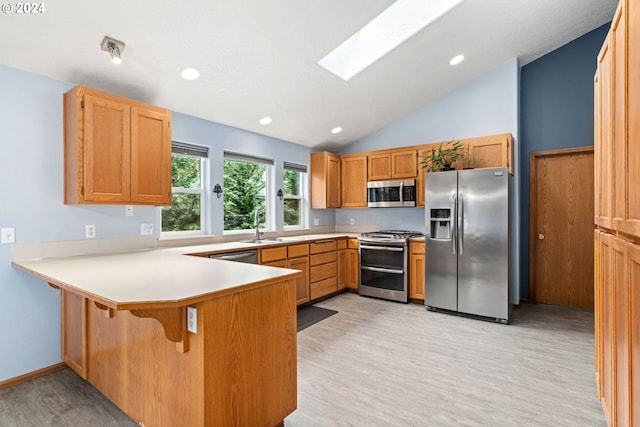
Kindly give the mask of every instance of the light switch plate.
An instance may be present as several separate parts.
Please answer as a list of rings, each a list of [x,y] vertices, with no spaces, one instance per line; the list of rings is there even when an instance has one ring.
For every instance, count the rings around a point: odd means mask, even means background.
[[[128,217],[132,217],[133,215],[133,205],[125,205],[125,216]]]
[[[94,225],[86,225],[85,228],[85,234],[87,239],[94,238],[96,237],[96,226]]]
[[[314,226],[319,226],[319,220],[318,218],[314,218]]]
[[[0,242],[3,244],[10,244],[15,243],[15,228],[11,227],[7,227],[9,228],[2,228],[0,231],[1,240]]]
[[[187,330],[195,334],[197,333],[197,309],[194,307],[187,307]]]

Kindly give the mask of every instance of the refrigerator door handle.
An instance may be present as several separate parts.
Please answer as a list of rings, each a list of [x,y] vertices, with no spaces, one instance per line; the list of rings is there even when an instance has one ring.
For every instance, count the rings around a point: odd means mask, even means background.
[[[459,254],[461,255],[463,254],[464,238],[464,208],[463,195],[461,192],[459,195],[459,213],[457,230],[458,244]]]
[[[450,221],[451,231],[452,251],[453,255],[457,255],[456,248],[456,241],[457,239],[455,222],[457,218],[457,212],[456,193],[454,192],[451,197],[452,204],[451,215]]]

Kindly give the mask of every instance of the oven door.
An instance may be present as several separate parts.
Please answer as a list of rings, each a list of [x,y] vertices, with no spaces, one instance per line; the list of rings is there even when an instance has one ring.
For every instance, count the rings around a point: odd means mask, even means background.
[[[403,302],[407,302],[408,298],[406,274],[406,246],[384,246],[369,244],[363,242],[359,244],[360,256],[360,280],[359,293],[362,295],[371,296]]]

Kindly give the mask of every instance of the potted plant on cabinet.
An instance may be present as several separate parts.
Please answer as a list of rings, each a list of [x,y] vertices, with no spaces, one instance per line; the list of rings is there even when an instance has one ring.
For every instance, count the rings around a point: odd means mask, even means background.
[[[461,152],[464,146],[461,140],[454,141],[442,142],[438,147],[423,151],[422,159],[420,163],[427,172],[435,172],[453,170],[452,165],[463,157],[463,153]]]

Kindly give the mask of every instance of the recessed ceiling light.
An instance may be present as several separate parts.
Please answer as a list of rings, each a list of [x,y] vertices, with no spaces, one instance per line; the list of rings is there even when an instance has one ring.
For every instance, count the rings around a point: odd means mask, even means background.
[[[337,134],[341,132],[342,132],[342,128],[340,127],[336,127],[331,130],[332,135],[333,134]]]
[[[460,63],[464,60],[464,55],[460,54],[461,55],[457,55],[450,60],[450,65],[454,66]]]
[[[437,19],[462,2],[464,0],[432,0],[428,1],[420,0],[397,0],[392,5],[322,59],[317,63],[347,82],[350,79]]]
[[[199,76],[199,71],[193,68],[189,68],[182,69],[181,74],[182,78],[186,80],[194,80],[198,78]]]
[[[259,122],[262,125],[267,125],[271,123],[272,122],[272,118],[270,117],[264,117],[260,119]]]

